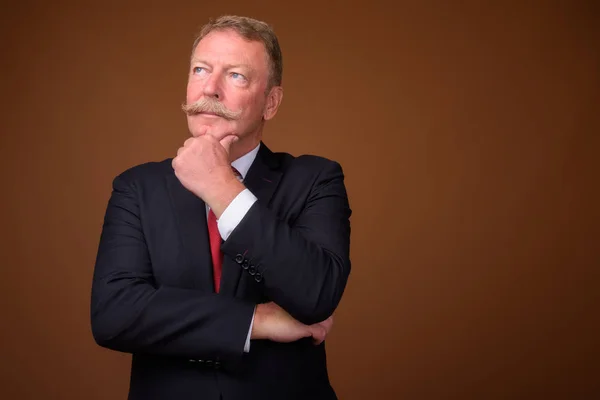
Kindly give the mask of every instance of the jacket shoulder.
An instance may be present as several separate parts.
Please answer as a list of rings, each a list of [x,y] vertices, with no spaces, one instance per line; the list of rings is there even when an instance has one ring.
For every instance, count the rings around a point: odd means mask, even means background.
[[[157,178],[171,174],[173,174],[172,161],[172,157],[161,161],[153,161],[133,166],[119,173],[115,179],[123,180],[130,183],[149,180],[153,180]]]
[[[305,154],[297,156],[294,156],[288,153],[281,152],[273,153],[273,155],[285,171],[290,169],[295,170],[313,171],[317,172],[326,169],[341,169],[340,165],[337,161],[320,156],[311,154]]]

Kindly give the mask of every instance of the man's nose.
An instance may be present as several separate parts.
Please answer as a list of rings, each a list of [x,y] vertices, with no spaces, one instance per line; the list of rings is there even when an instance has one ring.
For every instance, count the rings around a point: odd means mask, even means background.
[[[222,98],[221,85],[221,80],[219,74],[213,72],[205,82],[203,89],[203,94],[208,97],[212,97],[218,99]]]

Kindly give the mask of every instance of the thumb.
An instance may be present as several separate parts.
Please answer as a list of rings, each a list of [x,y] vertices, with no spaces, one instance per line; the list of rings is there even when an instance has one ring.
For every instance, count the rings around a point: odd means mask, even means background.
[[[222,139],[221,139],[220,143],[225,149],[228,155],[229,155],[232,144],[238,141],[239,139],[237,136],[232,134],[227,136]]]
[[[322,343],[325,339],[327,333],[325,328],[318,324],[316,324],[311,326],[313,342],[316,346]]]

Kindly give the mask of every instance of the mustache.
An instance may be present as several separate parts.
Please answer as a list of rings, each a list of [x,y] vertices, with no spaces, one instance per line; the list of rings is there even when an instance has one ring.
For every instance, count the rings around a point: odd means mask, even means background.
[[[189,116],[201,113],[212,113],[218,116],[228,120],[234,120],[238,118],[241,114],[241,110],[235,111],[230,110],[219,101],[209,97],[205,97],[191,104],[182,104],[182,110]]]

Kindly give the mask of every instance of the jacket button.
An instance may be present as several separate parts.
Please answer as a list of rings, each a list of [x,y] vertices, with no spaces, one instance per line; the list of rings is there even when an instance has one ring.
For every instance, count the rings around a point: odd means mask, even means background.
[[[213,361],[211,360],[207,360],[206,362],[206,366],[208,367],[212,367],[213,365]]]
[[[262,280],[262,274],[259,272],[257,272],[254,277],[255,281],[257,282],[261,282]]]
[[[221,365],[221,363],[219,361],[215,361],[214,365],[215,369],[219,369]]]
[[[244,260],[244,256],[241,254],[237,254],[235,257],[235,259],[236,263],[241,264]]]
[[[246,258],[241,264],[241,267],[246,270],[249,268],[249,262]]]
[[[249,274],[254,276],[257,273],[256,268],[254,265],[250,265],[248,270]]]

